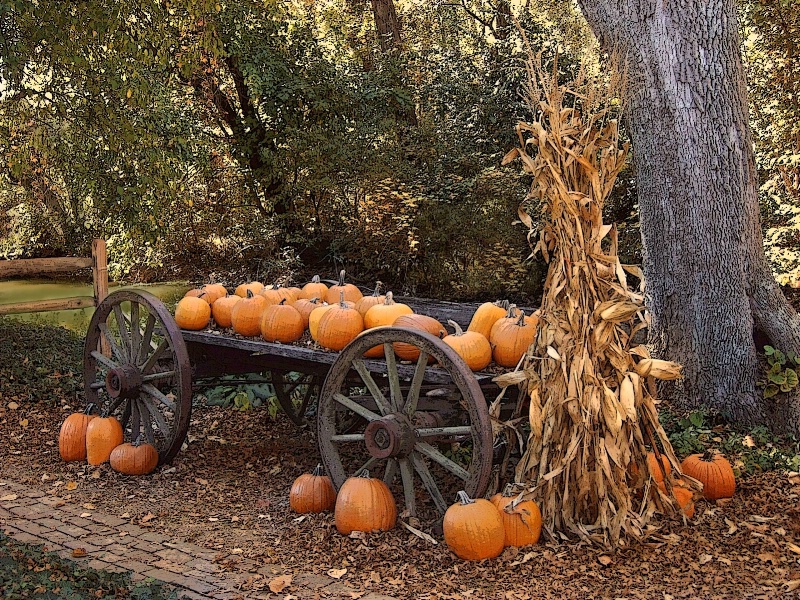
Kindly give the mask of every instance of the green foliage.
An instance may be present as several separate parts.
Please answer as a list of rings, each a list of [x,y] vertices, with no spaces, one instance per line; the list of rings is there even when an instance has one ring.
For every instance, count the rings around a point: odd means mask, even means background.
[[[256,373],[249,373],[241,375],[225,375],[214,380],[215,385],[207,390],[204,394],[208,405],[226,407],[232,407],[237,410],[242,411],[252,410],[266,404],[270,414],[274,418],[277,413],[278,407],[274,386],[261,375]],[[199,385],[203,385],[202,380]]]
[[[90,598],[109,600],[125,597],[134,600],[170,600],[178,598],[176,592],[165,590],[160,584],[144,582],[133,585],[128,575],[96,570],[59,557],[56,553],[46,551],[40,546],[29,546],[13,540],[0,531],[0,592],[6,600],[20,600],[24,598],[37,598],[75,600]]]
[[[763,387],[763,393],[765,398],[770,398],[777,395],[779,392],[788,393],[796,389],[800,383],[798,380],[797,367],[800,366],[800,358],[791,351],[788,355],[768,345],[764,347],[764,354],[769,367],[765,374],[765,379],[758,382],[759,387]]]
[[[702,410],[694,411],[685,415],[677,415],[668,409],[662,408],[659,414],[659,418],[678,457],[682,459],[691,454],[703,453],[707,450],[714,449],[723,452],[731,461],[738,473],[751,474],[772,470],[797,471],[800,467],[800,442],[791,437],[782,437],[774,435],[765,426],[757,426],[747,430],[737,428],[726,423],[715,415]]]

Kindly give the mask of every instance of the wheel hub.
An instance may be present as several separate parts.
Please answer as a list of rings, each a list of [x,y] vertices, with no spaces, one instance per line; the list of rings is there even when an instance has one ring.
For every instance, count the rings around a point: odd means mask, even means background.
[[[136,366],[128,364],[118,367],[109,370],[105,378],[106,389],[110,397],[115,398],[133,398],[138,396],[142,383],[142,376],[139,370]]]
[[[372,456],[381,459],[392,457],[404,457],[409,455],[413,450],[416,439],[413,426],[406,415],[395,413],[369,423],[364,432],[366,448]]]

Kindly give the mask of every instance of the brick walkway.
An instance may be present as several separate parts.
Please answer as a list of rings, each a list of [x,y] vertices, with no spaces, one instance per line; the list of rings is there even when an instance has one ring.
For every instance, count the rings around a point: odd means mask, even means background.
[[[6,480],[0,480],[0,528],[9,536],[24,543],[40,544],[68,559],[84,563],[95,569],[116,572],[130,572],[133,581],[141,581],[149,578],[173,586],[181,598],[224,600],[289,597],[301,599],[353,597],[354,588],[327,576],[308,573],[287,573],[278,566],[259,567],[250,560],[235,555],[221,557],[215,552],[174,538],[170,538],[129,523],[123,519],[84,508],[57,497],[49,496],[38,490]],[[292,584],[280,594],[272,594],[266,586],[272,578],[286,574],[292,574]],[[359,600],[394,600],[389,596],[371,593],[361,596]],[[79,548],[86,551],[86,557],[74,559],[72,551]],[[225,571],[221,565],[235,564],[236,571]],[[254,587],[263,587],[256,591],[249,591]]]

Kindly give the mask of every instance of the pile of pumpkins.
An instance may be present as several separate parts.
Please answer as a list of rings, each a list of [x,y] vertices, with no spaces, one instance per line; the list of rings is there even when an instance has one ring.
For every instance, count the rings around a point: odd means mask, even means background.
[[[473,371],[479,371],[487,367],[493,359],[500,367],[515,367],[532,343],[538,329],[538,316],[528,315],[507,302],[486,302],[476,310],[466,331],[453,321],[447,321],[455,332],[449,335],[440,321],[428,316],[415,314],[409,306],[395,301],[391,291],[381,295],[379,282],[372,295],[364,296],[356,286],[345,282],[345,271],[341,271],[338,284],[329,287],[316,276],[301,288],[296,287],[264,286],[260,281],[239,285],[231,296],[223,285],[213,284],[191,290],[176,304],[175,321],[184,330],[204,330],[212,319],[220,328],[232,328],[235,333],[247,337],[260,336],[268,342],[290,343],[298,341],[308,329],[312,339],[325,349],[340,351],[365,330],[382,326],[395,326],[422,330],[441,338],[459,354]],[[396,343],[393,347],[400,360],[417,361],[419,350],[408,344]],[[368,358],[381,358],[384,353],[383,346],[376,346],[363,355]]]
[[[502,494],[495,494],[490,500],[470,498],[465,491],[458,492],[456,503],[449,507],[444,516],[443,531],[445,542],[454,554],[463,560],[481,560],[499,556],[507,546],[521,547],[537,543],[541,535],[542,517],[538,505],[532,500],[517,501],[510,484]],[[396,525],[397,511],[396,504],[390,490],[381,479],[371,478],[367,470],[346,480],[337,494],[330,478],[323,474],[322,465],[317,465],[313,472],[301,475],[294,482],[290,491],[290,509],[299,514],[334,511],[335,525],[340,534],[347,535],[354,531],[372,532],[392,529]],[[688,456],[681,464],[681,472],[703,483],[703,497],[711,501],[732,497],[735,491],[735,477],[730,463],[723,455],[707,452]],[[671,468],[668,459],[662,454],[659,458],[651,451],[647,456],[648,469],[655,483],[664,494],[668,494],[664,476],[670,476]],[[672,480],[672,493],[688,519],[694,516],[695,508],[692,491],[679,476]],[[635,470],[631,474],[634,479],[637,474]]]
[[[123,443],[123,429],[116,417],[91,414],[94,408],[94,404],[89,404],[84,412],[73,413],[64,420],[59,433],[59,451],[63,461],[87,461],[88,465],[97,466],[109,461],[115,471],[130,475],[145,475],[155,470],[159,460],[158,452],[154,446],[148,443],[143,443],[140,438],[131,443]]]
[[[519,547],[537,543],[541,532],[541,512],[534,501],[522,501],[507,512],[506,508],[514,499],[509,486],[504,494],[496,494],[490,501],[483,499],[471,499],[463,490],[458,493],[456,502],[446,512],[443,523],[443,531],[446,544],[459,557],[466,560],[478,560],[497,557],[507,545]],[[303,474],[294,481],[290,491],[290,509],[301,514],[334,510],[335,527],[343,536],[355,531],[371,532],[391,530],[395,525],[397,518],[396,504],[390,490],[382,480],[370,477],[369,471],[362,471],[359,475],[348,478],[337,493],[329,477],[324,475],[319,464],[312,473]]]

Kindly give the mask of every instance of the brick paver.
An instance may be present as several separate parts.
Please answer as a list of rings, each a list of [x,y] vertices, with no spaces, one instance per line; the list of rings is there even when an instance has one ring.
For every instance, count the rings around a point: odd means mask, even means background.
[[[267,589],[246,590],[248,580],[257,579],[264,585],[273,577],[288,572],[273,564],[267,572],[253,562],[239,556],[227,557],[235,560],[238,572],[225,571],[215,560],[218,553],[182,540],[168,537],[130,523],[124,519],[93,510],[89,516],[78,516],[88,511],[74,504],[12,481],[0,479],[0,498],[9,498],[0,502],[0,528],[6,535],[24,543],[44,545],[66,558],[84,563],[93,568],[111,571],[128,571],[135,582],[150,578],[174,587],[181,598],[200,600],[239,600],[277,597]],[[344,583],[323,575],[311,573],[293,573],[293,585],[284,591],[299,599],[350,597],[356,590]],[[362,600],[395,600],[391,597],[373,593],[362,596]],[[86,550],[86,556],[77,559],[72,556],[74,549]]]

